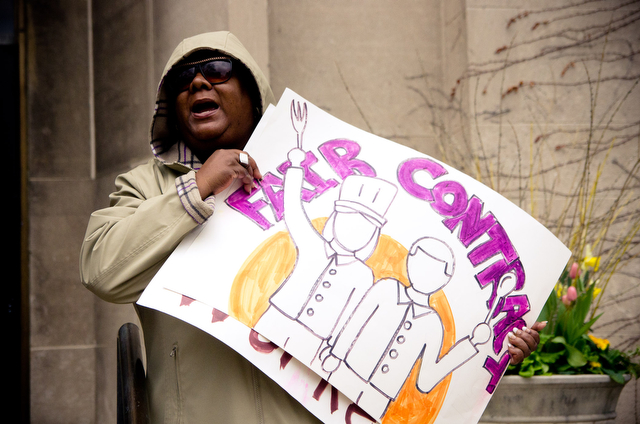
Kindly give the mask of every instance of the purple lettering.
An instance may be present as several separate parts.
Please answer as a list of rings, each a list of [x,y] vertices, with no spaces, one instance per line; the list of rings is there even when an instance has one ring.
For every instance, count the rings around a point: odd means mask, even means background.
[[[443,221],[443,224],[452,232],[460,223],[460,229],[459,238],[465,247],[467,247],[476,240],[490,228],[495,224],[496,220],[492,213],[489,213],[483,217],[481,216],[483,205],[482,201],[475,196],[472,196],[468,203],[466,212],[454,218],[450,218]]]
[[[258,211],[267,205],[262,199],[252,203],[248,200],[256,191],[252,191],[251,195],[247,195],[241,187],[227,199],[227,204],[247,216],[264,229],[270,228],[272,224]],[[315,172],[310,167],[319,161],[312,152],[307,152],[306,158],[301,164],[304,170],[304,175],[305,181],[314,187],[313,191],[303,187],[301,197],[303,201],[308,202],[325,192],[325,191],[338,185],[334,179],[324,180]],[[283,194],[283,179],[270,172],[266,172],[260,185],[268,203],[272,209],[277,222],[282,220],[284,212]],[[277,168],[283,175],[290,166],[290,162],[286,161]]]
[[[339,401],[338,392],[336,388],[330,385],[330,397],[331,395],[330,401],[330,405],[331,413],[334,413],[338,409]],[[319,400],[322,394],[329,385],[328,381],[321,379],[312,396],[315,400]]]
[[[264,353],[270,353],[279,347],[271,341],[267,342],[259,340],[259,333],[252,329],[249,335],[249,340],[250,344],[257,352]]]
[[[468,201],[468,197],[465,189],[460,183],[453,181],[443,181],[435,185],[432,191],[434,201],[430,204],[434,210],[441,215],[451,217],[460,215],[466,208]],[[451,201],[447,199],[452,198]]]
[[[292,355],[285,351],[283,351],[283,353],[280,359],[280,369],[284,369],[288,364],[291,360],[293,358]]]
[[[311,169],[312,165],[316,164],[318,160],[312,151],[307,151],[305,159],[301,164],[304,171],[304,178],[307,183],[314,187],[314,190],[308,190],[303,188],[302,199],[307,202],[311,201],[315,197],[319,196],[329,189],[337,186],[338,182],[333,179],[324,180],[321,176]],[[284,175],[286,171],[291,165],[290,161],[286,161],[277,168],[280,173]]]
[[[427,171],[434,180],[447,173],[444,167],[428,159],[422,158],[414,158],[406,161],[401,164],[398,169],[398,180],[403,188],[410,194],[416,198],[430,202],[434,199],[430,189],[423,187],[414,180],[414,174],[419,171]]]
[[[263,177],[261,184],[262,189],[272,208],[277,221],[281,220],[284,214],[283,193],[283,180],[269,172],[267,172]]]
[[[357,142],[345,139],[335,139],[324,143],[318,148],[333,170],[343,179],[350,175],[357,174],[374,177],[376,176],[375,170],[367,163],[361,160],[354,159],[360,151],[360,147]],[[343,154],[340,153],[341,149],[345,151]]]
[[[190,306],[195,300],[195,299],[182,295],[181,298],[180,305],[178,306]]]
[[[224,312],[214,308],[212,310],[212,317],[211,321],[212,323],[221,322],[225,321],[228,317],[228,314],[224,313]]]
[[[530,304],[526,295],[516,295],[506,297],[500,308],[496,308],[496,312],[494,313],[494,317],[501,313],[506,313],[506,316],[496,323],[493,328],[494,338],[494,342],[493,346],[495,354],[499,353],[502,348],[505,337],[507,337],[508,332],[516,328],[520,329],[526,325],[526,322],[522,318],[530,309]]]
[[[518,259],[510,263],[508,263],[502,259],[493,263],[480,272],[476,274],[476,279],[481,287],[483,288],[492,283],[492,293],[487,303],[487,309],[491,309],[495,300],[496,294],[500,280],[503,276],[509,272],[514,271],[516,275],[516,283],[515,290],[520,290],[523,288],[525,281],[525,276],[524,269],[520,260]]]
[[[505,352],[501,357],[499,361],[495,361],[491,356],[487,356],[483,367],[491,374],[491,378],[489,383],[486,388],[486,391],[491,394],[493,393],[501,377],[508,366],[510,357],[508,352]]]
[[[371,422],[375,422],[377,421],[373,418],[363,410],[356,404],[352,403],[347,408],[345,415],[345,423],[347,424],[351,424],[352,422],[352,417],[354,414],[365,418],[371,420]]]
[[[518,255],[503,227],[498,223],[497,223],[486,232],[491,238],[491,240],[480,245],[469,253],[468,257],[473,265],[476,266],[501,252],[507,262],[511,262],[518,258]]]
[[[258,187],[252,189],[250,194],[245,191],[242,186],[227,198],[226,203],[232,208],[238,211],[249,218],[257,224],[264,230],[269,229],[272,225],[260,212],[260,210],[267,206],[267,203],[261,199],[254,202],[250,202],[250,197],[261,189]]]

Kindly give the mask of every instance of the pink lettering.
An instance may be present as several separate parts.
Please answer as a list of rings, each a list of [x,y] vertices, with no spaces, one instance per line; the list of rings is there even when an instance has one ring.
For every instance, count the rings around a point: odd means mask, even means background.
[[[506,313],[506,316],[496,323],[493,328],[494,338],[494,343],[493,345],[494,351],[497,355],[502,349],[503,343],[509,332],[516,328],[520,329],[526,325],[526,323],[522,317],[530,310],[530,305],[526,295],[507,296],[502,303],[501,307],[496,309],[494,317],[501,313]]]
[[[441,215],[454,217],[463,213],[467,206],[468,200],[466,191],[462,185],[454,181],[443,181],[435,185],[432,191],[434,201],[430,204],[434,210]]]
[[[280,369],[284,369],[289,363],[293,357],[292,356],[292,355],[285,351],[283,351],[283,353],[280,359]]]
[[[487,308],[491,309],[495,300],[496,294],[501,277],[511,271],[516,272],[516,283],[515,290],[519,290],[523,288],[525,281],[525,276],[524,269],[520,260],[518,259],[510,263],[508,263],[502,259],[493,263],[480,272],[475,275],[476,279],[481,287],[483,288],[492,283],[492,293],[487,303]]]
[[[272,342],[268,342],[260,340],[259,335],[256,331],[252,329],[249,335],[249,340],[250,344],[257,352],[264,353],[271,353],[279,347]]]
[[[512,262],[519,257],[503,227],[498,223],[497,223],[486,232],[491,238],[491,240],[479,246],[470,252],[468,256],[473,265],[476,266],[497,254],[501,253],[507,262]]]
[[[343,179],[350,175],[357,174],[367,176],[375,177],[377,172],[367,163],[361,160],[355,159],[360,151],[360,147],[357,142],[345,139],[335,139],[324,143],[318,147],[319,150],[333,170]]]
[[[182,295],[181,298],[180,305],[178,306],[190,306],[195,300],[195,299]]]
[[[307,202],[311,201],[314,198],[322,194],[329,189],[337,186],[338,182],[333,179],[324,180],[321,176],[311,169],[312,165],[316,164],[318,160],[312,151],[307,151],[305,159],[301,164],[304,171],[304,178],[307,183],[314,187],[314,190],[308,190],[304,188],[303,189],[302,199]],[[286,161],[277,168],[280,173],[284,175],[286,171],[291,165],[290,161]]]
[[[338,392],[336,388],[330,385],[330,409],[332,414],[338,409],[339,401]],[[312,396],[315,400],[319,400],[322,394],[329,385],[329,384],[326,380],[322,379],[319,383],[315,390]]]
[[[505,352],[501,357],[499,361],[495,361],[492,357],[487,357],[483,367],[491,374],[491,378],[489,383],[486,388],[486,391],[491,394],[493,393],[501,377],[508,366],[510,357],[508,352]]]
[[[481,200],[475,196],[472,196],[468,203],[466,212],[454,218],[450,218],[443,221],[443,224],[452,232],[460,223],[460,231],[459,238],[465,247],[467,247],[476,240],[490,228],[495,224],[496,220],[492,213],[489,213],[483,217],[481,216],[483,205]]]
[[[245,191],[242,186],[227,198],[226,203],[232,208],[246,216],[261,227],[264,230],[269,229],[272,225],[259,211],[268,205],[264,200],[260,199],[254,202],[250,201],[251,196],[261,190],[259,187],[252,189],[250,194]]]
[[[406,192],[417,198],[429,202],[434,200],[431,190],[417,183],[414,178],[414,174],[419,171],[427,171],[434,180],[447,173],[444,167],[428,159],[422,158],[414,158],[404,162],[399,166],[398,173],[398,180]]]
[[[284,214],[283,199],[283,180],[269,172],[267,172],[263,177],[261,184],[263,192],[271,205],[277,221],[281,220]]]
[[[235,191],[226,201],[229,206],[246,216],[265,230],[269,229],[273,224],[260,212],[265,206],[269,205],[277,222],[282,220],[284,214],[283,191],[283,179],[268,171],[264,176],[260,186],[252,190],[251,194],[247,194],[242,187]],[[305,188],[302,189],[301,197],[303,201],[308,202],[322,194],[329,189],[337,186],[338,182],[332,179],[325,180],[312,170],[311,166],[318,162],[316,156],[311,152],[306,152],[306,158],[301,164],[304,170],[304,180],[314,188],[312,190]],[[277,168],[279,172],[284,174],[291,165],[287,160]],[[260,190],[264,193],[264,198],[251,202],[250,198]]]
[[[352,403],[347,408],[345,415],[345,423],[347,424],[351,424],[352,422],[352,418],[354,414],[365,418],[371,420],[371,422],[377,421],[373,418],[363,410],[356,404]]]
[[[225,313],[217,309],[213,308],[212,311],[212,317],[211,321],[212,323],[221,322],[225,321],[228,317],[229,316]]]

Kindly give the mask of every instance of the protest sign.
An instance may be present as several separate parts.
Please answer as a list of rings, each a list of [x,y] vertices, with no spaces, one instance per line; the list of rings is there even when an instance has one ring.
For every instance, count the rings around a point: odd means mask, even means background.
[[[245,148],[257,162],[264,177],[249,194],[238,184],[216,197],[216,212],[210,221],[186,239],[158,273],[138,302],[185,320],[225,342],[270,376],[324,422],[347,423],[362,421],[394,422],[407,415],[428,423],[477,422],[510,360],[507,351],[509,331],[533,324],[571,253],[544,227],[504,197],[440,161],[344,123],[310,103],[292,91],[287,89],[276,106],[270,106]]]

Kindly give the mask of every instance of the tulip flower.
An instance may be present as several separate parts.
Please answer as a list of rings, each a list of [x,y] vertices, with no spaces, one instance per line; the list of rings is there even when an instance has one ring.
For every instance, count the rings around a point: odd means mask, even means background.
[[[580,268],[578,263],[576,262],[574,262],[571,267],[569,272],[569,276],[572,280],[579,276],[580,274]]]
[[[576,300],[578,296],[576,288],[573,286],[569,286],[567,290],[567,300],[570,302],[572,302]]]
[[[566,294],[562,296],[561,300],[564,305],[568,307],[569,306],[571,305],[571,301],[568,300],[568,296]]]

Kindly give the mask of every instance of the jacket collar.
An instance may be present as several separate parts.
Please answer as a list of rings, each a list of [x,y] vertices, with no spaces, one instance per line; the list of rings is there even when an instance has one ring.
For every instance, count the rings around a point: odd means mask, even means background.
[[[167,149],[164,149],[160,143],[155,145],[151,143],[152,151],[156,159],[163,163],[171,168],[188,172],[188,171],[193,170],[197,171],[201,168],[202,164],[196,156],[181,139]]]
[[[413,318],[418,318],[431,313],[435,312],[428,304],[429,296],[416,291],[411,287],[406,287],[398,283],[398,303],[410,305],[412,310]],[[422,303],[428,303],[425,305]]]

